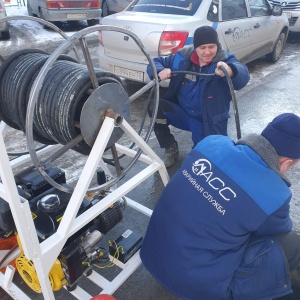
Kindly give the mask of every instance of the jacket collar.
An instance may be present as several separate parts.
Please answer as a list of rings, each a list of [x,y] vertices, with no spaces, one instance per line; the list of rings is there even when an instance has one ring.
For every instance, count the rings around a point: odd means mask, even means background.
[[[291,186],[291,182],[289,180],[284,174],[280,173],[280,165],[278,156],[274,148],[269,142],[269,141],[262,136],[260,135],[254,134],[250,134],[241,139],[236,142],[236,144],[246,145],[248,146],[260,156],[263,160],[269,167],[271,169],[274,171],[285,181],[288,186]]]
[[[186,58],[192,60],[193,63],[195,63],[193,59],[194,59],[193,56],[195,52],[193,45],[189,45],[177,51],[180,53]],[[218,50],[216,55],[212,62],[224,61],[224,60],[228,59],[228,56],[226,52],[222,47],[220,43],[218,45]],[[197,54],[196,55],[197,57]]]

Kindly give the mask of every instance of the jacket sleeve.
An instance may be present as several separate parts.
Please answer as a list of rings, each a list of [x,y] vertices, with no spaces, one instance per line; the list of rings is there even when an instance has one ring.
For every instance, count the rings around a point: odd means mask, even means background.
[[[250,79],[250,75],[247,66],[239,62],[233,54],[229,53],[228,54],[228,58],[225,62],[232,68],[234,75],[233,79],[232,77],[232,82],[235,90],[239,90],[246,86]]]
[[[286,201],[282,206],[270,215],[269,215],[264,223],[259,227],[255,233],[255,234],[264,235],[271,235],[289,232],[292,228],[292,222],[289,215],[289,201]]]
[[[155,65],[157,72],[158,73],[164,69],[167,68],[171,68],[174,58],[175,55],[169,55],[171,56],[161,57],[157,57],[153,59],[153,61]],[[153,76],[150,64],[147,66],[147,70],[146,70],[148,75],[151,80],[153,79]]]

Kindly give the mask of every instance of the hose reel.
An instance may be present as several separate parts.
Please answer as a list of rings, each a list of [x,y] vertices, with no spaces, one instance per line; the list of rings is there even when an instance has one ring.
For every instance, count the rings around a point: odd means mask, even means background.
[[[43,171],[45,167],[70,149],[85,155],[89,154],[107,112],[111,112],[115,117],[115,128],[106,148],[112,147],[121,138],[123,131],[118,127],[123,118],[130,121],[130,103],[154,87],[154,113],[146,130],[145,141],[149,139],[155,119],[158,103],[159,86],[157,77],[129,98],[121,78],[114,74],[93,66],[86,40],[86,36],[93,32],[104,31],[118,31],[132,37],[148,60],[154,75],[156,73],[154,64],[138,38],[132,33],[118,27],[98,25],[81,30],[62,43],[51,55],[39,50],[26,49],[13,54],[0,65],[0,117],[10,126],[26,133],[27,145],[33,163],[37,169],[46,180],[55,187],[65,192],[72,192],[73,188],[59,185]],[[59,144],[64,145],[49,158],[42,161],[38,157],[34,145],[35,141],[48,145]],[[118,182],[136,162],[142,150],[138,150],[136,155],[122,172],[116,166],[117,174],[111,181],[103,185],[91,188],[87,191],[94,191],[107,188]],[[79,42],[86,64],[81,64],[76,60],[64,54],[73,49],[75,44]]]
[[[81,112],[85,102],[91,97],[94,107],[89,110],[85,110],[84,118],[85,132],[84,137],[88,136],[89,144],[85,143],[84,140],[75,145],[72,149],[80,153],[88,155],[94,142],[90,137],[95,135],[93,130],[92,135],[89,131],[90,127],[89,123],[96,119],[100,129],[101,124],[100,120],[104,117],[98,114],[102,107],[100,103],[106,103],[103,109],[113,108],[115,112],[120,113],[128,120],[130,115],[130,111],[129,98],[120,79],[112,73],[108,73],[101,70],[96,70],[96,76],[99,84],[99,88],[93,92],[89,74],[86,66],[78,63],[70,57],[63,55],[58,58],[47,74],[44,80],[37,103],[34,110],[33,129],[34,140],[48,145],[55,144],[61,144],[65,145],[71,141],[80,134],[80,120]],[[0,80],[1,84],[0,93],[1,100],[0,105],[0,116],[7,124],[14,128],[25,132],[26,111],[30,92],[33,83],[41,68],[50,55],[37,50],[35,51],[30,49],[17,52],[7,59],[4,64],[0,66]],[[123,133],[116,130],[111,139],[110,145],[116,142]],[[98,101],[101,107],[95,110]]]
[[[111,73],[93,67],[85,38],[87,34],[104,30],[116,30],[132,37],[145,54],[152,68],[152,72],[156,74],[154,64],[137,38],[129,32],[122,29],[104,26],[95,26],[82,31],[71,37],[50,55],[43,52],[27,50],[15,55],[15,59],[8,59],[2,70],[0,65],[0,110],[9,114],[3,113],[6,122],[16,129],[25,132],[31,160],[40,174],[38,182],[45,183],[41,177],[54,186],[52,197],[62,190],[67,206],[61,209],[62,199],[50,198],[32,199],[26,201],[24,206],[27,213],[29,226],[25,232],[22,226],[16,226],[24,247],[24,253],[17,260],[17,266],[23,280],[35,291],[42,292],[48,299],[52,294],[50,289],[58,290],[64,286],[75,293],[77,279],[84,275],[89,276],[92,269],[91,263],[100,257],[100,248],[98,247],[102,234],[108,232],[122,217],[122,204],[120,200],[119,190],[102,191],[118,182],[136,162],[143,149],[150,159],[144,162],[152,161],[151,167],[136,175],[126,184],[122,184],[120,191],[124,193],[133,190],[135,183],[131,182],[141,175],[146,178],[159,168],[165,183],[168,178],[166,170],[162,168],[161,160],[141,140],[128,123],[122,124],[123,119],[130,120],[130,104],[150,89],[155,92],[154,115],[145,129],[140,127],[145,133],[144,140],[148,142],[156,116],[158,101],[158,79],[154,80],[133,95],[129,97],[120,78]],[[104,146],[119,149],[121,153],[123,148],[114,145],[123,133],[123,129],[142,148],[137,151],[123,151],[133,156],[124,171],[116,168],[117,175],[106,184],[105,172],[103,181],[97,181],[100,186],[86,189],[95,171],[96,165],[104,151]],[[65,185],[65,180],[60,184],[53,184],[51,175],[46,173],[46,168],[68,150],[73,149],[80,153],[89,153],[97,136],[96,145],[86,163],[71,198],[64,192],[73,192],[72,187]],[[35,141],[60,144],[60,149],[54,151],[49,158],[39,157],[34,145]],[[37,252],[31,257],[32,244],[28,244],[28,228],[31,237],[37,232],[39,238],[52,240],[45,241],[50,247]],[[87,64],[81,64],[65,55],[71,49],[78,40]],[[38,227],[37,218],[31,221],[30,214],[35,211],[41,212],[41,227]],[[123,274],[127,276],[136,269],[138,261],[134,260]],[[41,278],[39,271],[48,272],[51,287],[45,287],[46,277]],[[15,209],[19,209],[18,199],[7,198]],[[45,213],[52,225],[45,232]],[[52,264],[59,249],[62,250],[54,262],[55,268],[48,269]],[[78,228],[69,228],[73,223],[71,219],[75,219]],[[119,285],[119,277],[112,281],[114,287]],[[38,248],[38,242],[32,237],[33,244]],[[98,134],[101,127],[105,129],[109,127],[105,134],[103,130]],[[102,136],[109,141],[101,144]],[[62,248],[62,238],[67,242]],[[104,116],[106,119],[103,127],[102,124]],[[101,190],[98,194],[91,192]],[[114,161],[119,159],[113,155]],[[31,180],[31,188],[35,181]]]

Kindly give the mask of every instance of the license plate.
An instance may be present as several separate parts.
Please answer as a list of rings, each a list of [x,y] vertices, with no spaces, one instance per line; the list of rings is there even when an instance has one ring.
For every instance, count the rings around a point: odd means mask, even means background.
[[[130,79],[131,79],[143,82],[144,80],[144,72],[132,70],[116,66],[114,66],[114,71],[113,71],[116,75]]]
[[[83,19],[87,17],[87,14],[67,14],[67,18],[70,19]]]
[[[289,20],[292,16],[292,13],[285,13],[287,12],[283,13],[286,15]]]

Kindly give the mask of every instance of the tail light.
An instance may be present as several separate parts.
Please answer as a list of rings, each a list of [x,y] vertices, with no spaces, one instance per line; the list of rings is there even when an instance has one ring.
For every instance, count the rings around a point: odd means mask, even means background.
[[[98,0],[96,1],[47,1],[46,6],[49,9],[54,9],[75,8],[100,8],[100,1]]]
[[[159,48],[158,50],[159,56],[165,56],[173,54],[179,49],[183,47],[188,37],[188,32],[167,32],[167,31],[162,33],[159,44]]]

